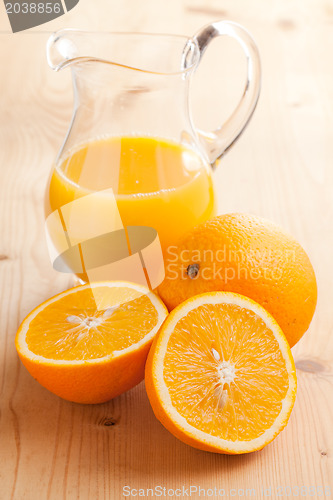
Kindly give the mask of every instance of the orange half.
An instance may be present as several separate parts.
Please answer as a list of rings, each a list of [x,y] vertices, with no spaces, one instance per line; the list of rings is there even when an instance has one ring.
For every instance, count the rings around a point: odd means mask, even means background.
[[[260,449],[273,440],[286,425],[294,403],[296,394],[296,371],[288,342],[275,320],[262,306],[244,296],[227,292],[212,292],[193,297],[174,309],[165,322],[150,351],[146,366],[146,388],[154,413],[164,426],[183,442],[203,450],[232,454],[245,453]]]
[[[21,360],[33,377],[45,387],[62,398],[81,403],[100,403],[111,399],[134,386],[143,379],[145,362],[153,339],[167,315],[167,311],[162,301],[147,288],[126,282],[100,282],[72,288],[46,301],[29,314],[22,323],[16,335],[16,348]]]

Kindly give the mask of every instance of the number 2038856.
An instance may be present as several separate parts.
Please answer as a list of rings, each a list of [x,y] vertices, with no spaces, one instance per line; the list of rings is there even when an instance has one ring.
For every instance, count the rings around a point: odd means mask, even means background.
[[[58,14],[62,11],[62,7],[60,2],[50,2],[44,3],[40,2],[34,3],[22,2],[24,3],[12,2],[7,2],[5,3],[7,14],[20,14],[18,13],[25,14],[49,14],[53,13]]]

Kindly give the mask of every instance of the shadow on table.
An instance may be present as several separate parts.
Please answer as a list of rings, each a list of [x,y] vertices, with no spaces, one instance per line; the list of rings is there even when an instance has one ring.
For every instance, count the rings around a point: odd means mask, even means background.
[[[250,475],[254,479],[262,461],[266,459],[270,447],[258,452],[236,456],[223,455],[200,451],[185,445],[168,432],[155,417],[149,403],[143,383],[135,388],[110,402],[98,405],[81,405],[65,401],[51,394],[32,379],[23,367],[21,366],[19,380],[24,389],[19,391],[19,397],[13,399],[12,409],[8,409],[5,426],[9,433],[12,426],[19,430],[20,438],[20,459],[27,461],[32,478],[40,462],[53,475],[48,479],[50,490],[55,492],[65,478],[68,489],[83,487],[84,481],[95,482],[102,476],[115,494],[121,492],[124,485],[130,485],[134,488],[153,488],[158,485],[174,488],[194,484],[207,488],[215,485],[221,488],[226,484],[235,484],[237,471],[242,471],[241,476],[243,480]]]

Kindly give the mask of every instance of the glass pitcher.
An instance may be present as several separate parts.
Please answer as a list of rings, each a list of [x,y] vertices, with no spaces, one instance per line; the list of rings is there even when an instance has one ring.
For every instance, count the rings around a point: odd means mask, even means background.
[[[105,278],[105,266],[109,266],[108,278],[126,278],[131,277],[130,281],[145,281],[154,288],[164,277],[158,263],[179,238],[197,224],[214,216],[217,211],[211,172],[216,162],[238,138],[252,115],[258,99],[260,87],[260,63],[257,48],[249,33],[239,25],[228,21],[219,21],[205,27],[192,37],[130,33],[94,33],[65,29],[52,35],[47,46],[48,63],[56,72],[69,66],[72,71],[74,94],[74,112],[68,133],[54,164],[46,191],[45,204],[47,235],[50,252],[55,267],[62,271],[73,272],[84,282]],[[219,129],[209,133],[197,130],[193,125],[189,105],[189,91],[191,79],[211,39],[224,35],[232,37],[241,45],[247,60],[247,76],[243,95],[235,111]],[[135,254],[141,261],[144,272],[133,280],[134,268],[128,258]],[[90,277],[88,270],[99,268],[100,272]],[[147,260],[155,270],[149,276]]]

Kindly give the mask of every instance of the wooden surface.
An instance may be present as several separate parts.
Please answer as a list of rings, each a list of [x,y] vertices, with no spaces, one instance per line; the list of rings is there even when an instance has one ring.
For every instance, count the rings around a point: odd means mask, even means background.
[[[79,5],[68,15],[30,32],[12,35],[3,8],[0,4],[0,303],[0,496],[2,500],[69,499],[121,499],[124,485],[136,488],[199,486],[203,488],[256,489],[256,498],[261,497],[261,488],[272,488],[271,498],[288,498],[277,494],[276,487],[333,487],[333,365],[332,250],[333,206],[332,197],[333,71],[332,58],[333,36],[333,4],[330,0],[224,1],[145,0],[141,2],[108,0],[80,0]],[[235,148],[223,159],[215,177],[219,198],[219,212],[248,211],[272,219],[291,232],[305,247],[315,267],[319,288],[317,312],[309,330],[293,351],[298,369],[298,392],[296,404],[288,426],[276,440],[260,452],[238,457],[219,456],[194,450],[178,441],[165,430],[154,417],[142,385],[106,404],[94,406],[73,405],[54,396],[34,381],[18,360],[14,345],[14,336],[19,323],[34,306],[67,286],[67,279],[51,269],[45,245],[42,208],[45,183],[53,160],[69,124],[72,106],[69,72],[54,74],[45,63],[46,31],[72,26],[84,29],[128,30],[182,33],[190,35],[204,24],[220,18],[227,18],[244,24],[256,38],[262,56],[263,84],[260,102],[250,126]],[[234,98],[242,71],[234,45],[226,43],[225,48],[235,52],[217,59],[221,44],[216,43],[205,59],[194,86],[195,116],[199,126],[214,127],[230,104],[228,90]],[[214,61],[214,72],[209,66]],[[311,498],[324,498],[318,494]]]

